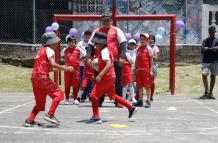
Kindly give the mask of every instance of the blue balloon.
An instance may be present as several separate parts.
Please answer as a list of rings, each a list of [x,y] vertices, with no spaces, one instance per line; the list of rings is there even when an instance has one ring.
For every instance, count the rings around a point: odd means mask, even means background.
[[[164,35],[165,33],[165,28],[163,27],[159,27],[157,30],[157,34]]]
[[[53,30],[58,30],[59,26],[59,24],[55,22],[54,23],[53,22],[51,26]]]
[[[163,39],[162,35],[158,34],[155,36],[155,40],[157,44],[161,44]]]

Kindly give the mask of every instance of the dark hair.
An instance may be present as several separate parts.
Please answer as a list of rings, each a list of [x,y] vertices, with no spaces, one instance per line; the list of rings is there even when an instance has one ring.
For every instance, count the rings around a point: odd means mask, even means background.
[[[93,31],[91,29],[87,29],[84,33],[84,36],[86,34],[90,34],[91,35]]]
[[[73,42],[71,41],[75,40],[77,39],[70,36],[68,37],[67,37],[66,41],[69,42]]]
[[[216,33],[216,29],[215,26],[210,26],[208,29],[209,34],[215,34]]]
[[[154,41],[155,43],[156,40],[154,35],[149,35],[149,40],[151,37]]]

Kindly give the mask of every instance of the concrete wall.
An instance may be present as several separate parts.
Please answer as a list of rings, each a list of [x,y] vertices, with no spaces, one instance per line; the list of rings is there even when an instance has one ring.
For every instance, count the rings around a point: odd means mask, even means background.
[[[32,67],[33,61],[34,61],[34,57],[36,54],[40,46],[41,45],[29,44],[0,43],[0,61],[3,61],[1,62],[12,64],[16,66],[22,65],[28,67]],[[200,45],[177,45],[176,50],[176,62],[179,63],[199,63],[201,62]],[[160,56],[159,61],[162,63],[168,63],[170,59],[169,58],[169,45],[161,45],[163,46],[159,46],[160,50]],[[66,45],[61,45],[61,48],[66,47]]]

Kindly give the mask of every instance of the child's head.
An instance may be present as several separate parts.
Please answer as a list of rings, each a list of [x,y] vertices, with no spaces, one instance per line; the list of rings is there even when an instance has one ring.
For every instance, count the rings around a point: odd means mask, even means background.
[[[128,42],[128,47],[126,47],[130,50],[132,50],[136,48],[137,44],[136,40],[132,39],[131,38]]]
[[[89,38],[90,39],[92,32],[93,31],[89,29],[85,31],[84,34],[84,40],[88,42]]]
[[[93,40],[97,49],[100,50],[106,47],[107,45],[107,37],[105,33],[100,32],[96,32],[94,36]]]
[[[154,45],[155,43],[155,36],[153,35],[149,35],[148,41],[149,45]]]
[[[140,35],[140,42],[142,46],[147,46],[148,44],[148,39],[149,35],[147,33],[143,33],[141,34]]]
[[[71,48],[75,48],[76,46],[76,37],[73,37],[69,35],[66,36],[66,41],[69,47]]]
[[[53,49],[55,49],[56,45],[60,40],[60,38],[56,36],[57,35],[53,32],[47,32],[43,34],[41,38],[42,38],[42,44],[44,47],[48,46]]]

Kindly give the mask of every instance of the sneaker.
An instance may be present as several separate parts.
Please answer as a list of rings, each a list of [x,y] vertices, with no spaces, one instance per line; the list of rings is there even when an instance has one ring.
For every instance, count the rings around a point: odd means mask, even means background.
[[[79,105],[79,101],[78,100],[74,100],[74,102],[72,102],[76,105]]]
[[[65,100],[65,105],[69,105],[70,104],[69,100]]]
[[[146,108],[150,108],[151,106],[151,102],[147,100],[146,101],[146,102],[144,106]]]
[[[46,114],[43,118],[45,120],[51,123],[59,125],[60,123],[61,122],[57,120],[54,115],[50,115]]]
[[[41,126],[41,124],[34,121],[35,120],[31,121],[28,121],[30,120],[26,119],[24,125],[24,127],[32,127]]]
[[[138,107],[143,107],[143,103],[142,100],[138,100],[136,103],[133,103],[133,106]]]
[[[99,118],[91,117],[86,123],[100,124],[102,123],[102,120]]]
[[[208,99],[216,99],[212,93],[209,93],[208,95]]]
[[[133,105],[132,109],[129,110],[129,118],[130,118],[137,112],[138,108],[134,106]]]
[[[133,104],[138,102],[137,101],[135,98],[134,98],[132,98],[132,102]]]
[[[207,93],[205,92],[201,97],[200,95],[200,99],[209,99],[209,93]]]

